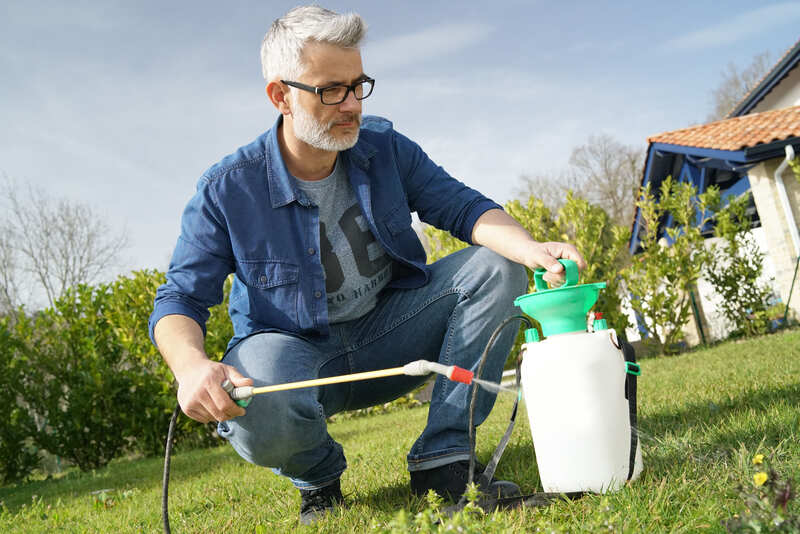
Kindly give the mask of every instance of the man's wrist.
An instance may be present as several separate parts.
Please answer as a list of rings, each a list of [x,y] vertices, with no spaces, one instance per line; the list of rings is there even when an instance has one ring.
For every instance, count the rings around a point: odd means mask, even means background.
[[[210,362],[210,358],[202,351],[192,348],[175,357],[170,359],[170,367],[176,379],[180,381],[182,376],[190,373],[198,367]]]
[[[540,243],[532,239],[529,241],[526,240],[522,255],[522,263],[526,266],[533,270],[534,269],[541,267],[540,260]]]

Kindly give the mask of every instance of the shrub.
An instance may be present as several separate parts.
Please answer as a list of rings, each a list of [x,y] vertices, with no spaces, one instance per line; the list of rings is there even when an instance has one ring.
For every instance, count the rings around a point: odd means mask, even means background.
[[[129,276],[120,276],[110,285],[110,297],[105,304],[104,313],[121,352],[138,371],[138,387],[147,389],[149,397],[147,404],[135,407],[140,417],[130,422],[135,426],[127,432],[136,439],[132,444],[132,449],[145,455],[157,455],[163,452],[168,423],[175,404],[175,390],[172,385],[172,374],[149,339],[148,322],[156,290],[165,280],[164,274],[157,271],[144,270],[134,272]]]
[[[710,188],[699,196],[695,187],[689,183],[675,183],[670,176],[661,185],[657,199],[651,191],[649,183],[642,191],[637,205],[640,211],[641,223],[641,252],[622,273],[627,287],[632,296],[631,305],[643,321],[648,332],[645,342],[659,353],[675,351],[678,343],[684,336],[682,329],[688,322],[691,311],[690,293],[703,271],[708,259],[701,230],[708,221],[710,212],[720,202],[718,189]],[[664,229],[665,239],[659,235],[659,224],[671,217],[674,224]]]
[[[581,283],[607,282],[606,288],[600,291],[598,301],[595,305],[595,310],[602,311],[609,326],[619,332],[624,332],[629,325],[627,317],[622,310],[620,283],[622,278],[618,274],[628,261],[627,244],[630,230],[614,224],[603,209],[569,192],[566,201],[559,211],[557,220],[558,240],[573,243],[583,255],[588,265],[581,274]]]
[[[31,443],[31,437],[35,427],[35,421],[23,402],[21,389],[22,377],[25,372],[25,364],[18,357],[22,345],[12,331],[12,324],[10,318],[0,318],[0,391],[0,403],[4,407],[5,419],[0,428],[0,483],[6,483],[24,479],[39,465],[39,458]]]
[[[27,368],[23,382],[23,398],[43,422],[34,434],[34,441],[39,447],[69,460],[83,470],[101,467],[123,451],[135,436],[130,430],[142,427],[135,421],[151,398],[151,391],[140,379],[140,371],[127,360],[103,311],[111,295],[108,285],[93,287],[80,285],[71,289],[54,303],[54,307],[39,313],[34,317],[21,317],[17,327],[26,343],[20,355]]]
[[[176,403],[176,391],[172,374],[148,338],[147,324],[156,290],[165,277],[157,271],[140,271],[109,284],[74,286],[51,307],[32,316],[19,313],[13,326],[8,319],[0,325],[0,340],[9,348],[0,360],[7,381],[18,386],[4,388],[0,398],[12,407],[12,420],[21,422],[0,431],[0,456],[10,479],[29,473],[33,466],[23,447],[14,458],[4,452],[6,442],[15,446],[28,437],[34,445],[73,463],[83,470],[101,467],[118,455],[133,452],[149,455],[162,455],[170,415]],[[232,333],[227,313],[221,305],[211,309],[206,347],[212,357],[221,355]],[[176,442],[194,446],[220,443],[213,425],[205,425],[182,417],[176,432]],[[225,287],[226,301],[230,286],[229,281]],[[34,426],[32,416],[40,423]],[[28,435],[19,433],[29,428]]]
[[[796,158],[789,162],[789,165],[793,172],[798,182],[800,182],[800,158]]]
[[[537,241],[562,241],[574,244],[587,260],[587,267],[581,274],[580,283],[607,282],[607,288],[601,292],[596,308],[603,311],[610,327],[622,332],[629,325],[626,316],[622,313],[619,295],[619,272],[626,259],[627,231],[621,227],[613,225],[603,209],[569,192],[565,202],[555,216],[540,199],[530,196],[524,205],[518,200],[509,201],[505,207],[507,213],[520,223]],[[432,246],[429,261],[435,261],[467,245],[442,230],[428,227],[425,232]],[[533,277],[529,271],[529,291],[533,291]]]
[[[746,213],[749,194],[732,201],[716,214],[716,222],[715,235],[723,240],[722,245],[712,247],[709,264],[705,276],[722,299],[719,305],[725,317],[734,326],[734,334],[749,336],[766,333],[770,327],[770,319],[768,315],[769,301],[773,293],[767,286],[758,283],[762,273],[764,254],[760,251],[750,228],[750,220]]]

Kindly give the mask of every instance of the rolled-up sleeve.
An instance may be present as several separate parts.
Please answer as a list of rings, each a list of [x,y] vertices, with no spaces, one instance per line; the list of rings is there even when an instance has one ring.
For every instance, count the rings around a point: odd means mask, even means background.
[[[155,343],[153,334],[156,323],[164,316],[175,314],[187,316],[196,321],[205,333],[205,325],[209,315],[209,308],[222,302],[224,279],[235,269],[230,239],[224,215],[215,196],[214,181],[204,176],[199,182],[197,192],[189,202],[183,213],[181,223],[181,233],[175,248],[166,277],[168,281],[157,290],[154,302],[154,308],[149,321],[149,332],[151,340]]]
[[[443,168],[432,161],[419,145],[394,130],[394,153],[400,174],[404,181],[410,208],[418,213],[421,220],[438,228],[448,231],[460,240],[473,244],[471,238],[472,230],[478,218],[485,212],[491,209],[503,209],[500,205],[449,175]]]

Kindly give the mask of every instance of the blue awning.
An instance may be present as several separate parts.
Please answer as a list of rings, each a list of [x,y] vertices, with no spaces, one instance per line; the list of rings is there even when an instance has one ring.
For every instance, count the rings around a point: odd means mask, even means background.
[[[699,194],[705,192],[710,186],[715,185],[720,189],[723,200],[746,193],[750,188],[747,171],[760,161],[774,157],[772,149],[765,150],[763,146],[754,154],[746,149],[735,151],[711,149],[661,143],[650,143],[642,181],[643,187],[649,184],[656,195],[662,182],[670,175],[680,182],[688,182],[694,185]],[[634,255],[639,248],[640,242],[641,217],[637,207],[628,250]],[[672,226],[672,221],[670,216],[661,223],[661,230]],[[753,210],[754,224],[758,224],[758,212]],[[705,230],[710,232],[711,228]]]

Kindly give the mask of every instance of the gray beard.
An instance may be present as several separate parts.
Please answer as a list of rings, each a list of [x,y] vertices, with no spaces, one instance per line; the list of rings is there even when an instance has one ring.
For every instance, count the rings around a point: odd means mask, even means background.
[[[338,139],[331,134],[330,131],[335,121],[327,124],[320,123],[312,116],[303,109],[298,103],[293,111],[293,129],[295,137],[313,147],[321,150],[337,152],[352,148],[356,143],[358,139],[358,130],[350,137]],[[353,114],[354,120],[360,128],[361,119],[360,115]]]

